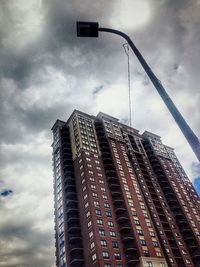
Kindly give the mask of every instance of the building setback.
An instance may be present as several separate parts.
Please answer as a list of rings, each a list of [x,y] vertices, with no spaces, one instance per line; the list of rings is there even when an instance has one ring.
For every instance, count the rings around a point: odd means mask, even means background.
[[[70,117],[67,122],[57,120],[52,128],[53,134],[53,156],[55,215],[56,263],[56,267],[132,267],[136,266],[153,267],[185,267],[200,267],[200,232],[199,224],[200,220],[199,211],[200,201],[191,183],[180,164],[172,148],[163,145],[160,137],[150,132],[145,132],[141,135],[138,130],[129,127],[121,123],[117,119],[100,112],[96,117],[75,110]]]

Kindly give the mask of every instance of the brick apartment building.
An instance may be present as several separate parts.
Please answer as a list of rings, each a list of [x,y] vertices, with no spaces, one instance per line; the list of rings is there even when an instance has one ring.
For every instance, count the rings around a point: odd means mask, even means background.
[[[106,114],[100,113],[95,117],[75,110],[66,122],[57,120],[52,128],[53,138],[54,195],[55,205],[55,227],[56,249],[56,261],[57,267],[132,267],[136,266],[145,267],[196,267],[200,266],[200,230],[199,226],[200,220],[199,212],[200,200],[179,162],[173,149],[163,144],[160,137],[150,132],[139,133],[139,131],[123,124],[116,119]]]

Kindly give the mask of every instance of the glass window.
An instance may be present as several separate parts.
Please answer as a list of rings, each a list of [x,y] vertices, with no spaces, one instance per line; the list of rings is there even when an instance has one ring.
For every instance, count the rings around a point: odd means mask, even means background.
[[[105,259],[109,259],[109,253],[107,251],[103,251],[102,254],[103,258]]]
[[[101,210],[97,209],[95,211],[96,215],[101,215]]]
[[[99,225],[103,225],[103,220],[101,219],[97,219],[97,224]]]
[[[114,231],[110,231],[110,236],[115,237],[116,237],[116,233]]]
[[[96,253],[92,255],[92,261],[94,262],[95,261],[97,257],[96,258]]]
[[[146,246],[146,241],[144,240],[140,240],[140,242],[142,246]]]
[[[107,241],[105,240],[100,240],[100,243],[102,247],[107,247]]]
[[[121,256],[119,252],[115,252],[114,255],[115,259],[117,260],[121,260]]]
[[[106,216],[108,217],[112,217],[111,214],[111,212],[110,211],[106,211]]]
[[[114,225],[112,221],[108,221],[108,226],[113,227],[114,227]]]
[[[146,267],[153,267],[153,263],[151,261],[147,261],[146,263]]]
[[[114,248],[118,248],[118,242],[116,241],[112,241],[112,247]]]
[[[99,229],[99,235],[101,236],[105,236],[105,231],[103,229]]]

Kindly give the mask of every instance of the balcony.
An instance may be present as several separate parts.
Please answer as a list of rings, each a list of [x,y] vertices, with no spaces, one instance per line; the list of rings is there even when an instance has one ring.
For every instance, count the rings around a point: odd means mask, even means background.
[[[76,189],[75,185],[66,185],[65,188],[65,192],[76,192]]]
[[[113,170],[114,168],[114,166],[112,162],[110,163],[106,162],[108,163],[104,163],[104,165],[105,169],[109,171],[109,170]]]
[[[73,195],[73,198],[67,199],[66,200],[66,206],[68,207],[72,207],[72,209],[75,204],[76,206],[78,202],[77,201],[76,195]]]
[[[80,225],[76,223],[77,224],[73,223],[75,224],[69,224],[68,227],[68,233],[72,233],[70,234],[76,233],[80,233]]]
[[[114,200],[113,198],[113,203],[116,208],[118,204],[119,205],[121,206],[122,203],[123,205],[124,201],[123,199],[115,198]]]
[[[124,244],[125,245],[130,244],[134,245],[135,240],[133,236],[128,233],[122,233],[122,241]]]
[[[117,183],[110,183],[109,186],[110,190],[113,191],[119,191],[120,189],[120,185]]]
[[[81,235],[77,234],[72,234],[74,235],[69,235],[68,238],[69,243],[74,243],[78,242],[79,244],[82,242],[82,238]]]
[[[72,216],[67,219],[67,223],[71,226],[71,225],[75,225],[79,226],[79,217],[78,217],[74,215]]]
[[[72,192],[68,191],[68,193],[67,191],[65,195],[66,199],[71,199],[76,200],[76,192]]]
[[[114,198],[121,198],[122,197],[121,192],[122,191],[111,191],[111,196]]]
[[[116,175],[116,173],[114,169],[109,169],[111,170],[105,170],[106,176],[111,176],[112,177]]]
[[[121,223],[119,226],[119,230],[122,234],[122,231],[124,233],[128,232],[132,229],[130,225],[126,223]]]
[[[108,180],[111,184],[112,183],[118,182],[118,178],[114,176],[112,176],[110,177],[109,175]]]
[[[125,253],[128,255],[132,255],[136,253],[137,253],[138,249],[135,247],[133,247],[129,246],[131,247],[125,246]]]
[[[119,224],[123,224],[127,222],[128,221],[129,221],[128,217],[125,215],[121,215],[117,216],[117,219],[116,219]]]

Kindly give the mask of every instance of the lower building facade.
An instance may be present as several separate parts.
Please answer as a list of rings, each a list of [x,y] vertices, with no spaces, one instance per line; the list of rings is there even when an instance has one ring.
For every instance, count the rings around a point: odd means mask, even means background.
[[[55,217],[56,263],[56,267],[132,267],[136,266],[145,267],[200,267],[200,218],[199,213],[200,199],[177,158],[173,149],[163,144],[160,137],[147,131],[141,135],[138,130],[122,124],[116,118],[100,112],[96,117],[75,110],[66,122],[57,120],[52,128],[53,136],[53,145],[54,193]]]

